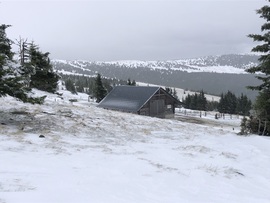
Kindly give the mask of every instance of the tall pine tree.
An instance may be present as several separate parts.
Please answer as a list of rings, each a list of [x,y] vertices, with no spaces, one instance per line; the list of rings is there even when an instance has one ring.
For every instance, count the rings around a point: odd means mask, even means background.
[[[264,127],[263,133],[268,134],[270,133],[270,45],[269,47],[270,41],[270,5],[265,5],[257,11],[261,18],[266,21],[261,27],[261,34],[250,34],[247,36],[253,39],[253,41],[260,42],[260,44],[256,46],[252,49],[253,52],[257,52],[261,54],[258,65],[250,68],[247,71],[250,73],[261,73],[256,76],[262,83],[257,86],[249,86],[250,89],[259,91],[259,94],[257,98],[254,106],[257,113],[258,120],[263,123]],[[260,126],[260,123],[257,125]],[[270,2],[270,0],[267,1]],[[261,133],[263,132],[258,132]]]
[[[23,101],[24,102],[30,102],[32,103],[39,102],[33,98],[29,97],[28,98],[27,92],[28,94],[29,89],[26,89],[24,85],[23,76],[22,78],[19,71],[19,64],[16,64],[13,59],[14,54],[11,50],[12,41],[6,37],[6,29],[11,26],[3,24],[1,25],[0,26],[0,97],[3,96],[9,95]]]
[[[221,97],[218,107],[218,111],[221,113],[235,114],[237,113],[236,109],[237,111],[237,97],[230,91],[229,91],[225,94],[221,93]]]
[[[30,46],[29,50],[30,60],[31,65],[34,66],[35,70],[35,74],[31,75],[30,87],[33,88],[37,88],[37,89],[53,93],[55,93],[57,89],[58,81],[61,77],[53,71],[53,68],[50,62],[49,56],[49,52],[43,53],[41,52],[37,46],[32,43]]]
[[[248,116],[250,113],[251,108],[252,104],[250,99],[248,99],[246,95],[243,95],[243,92],[239,98],[238,97],[237,106],[237,113],[241,115]]]
[[[102,82],[101,76],[98,72],[95,82],[94,96],[96,97],[96,102],[99,102],[106,96],[107,92]]]

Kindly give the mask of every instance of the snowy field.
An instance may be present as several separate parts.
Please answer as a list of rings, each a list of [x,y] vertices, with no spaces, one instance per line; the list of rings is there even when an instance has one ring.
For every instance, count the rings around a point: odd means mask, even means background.
[[[182,116],[182,121],[146,117],[101,109],[87,101],[87,96],[82,94],[75,96],[64,91],[63,99],[54,95],[48,95],[45,104],[41,106],[21,103],[9,97],[0,98],[0,203],[130,203],[183,203],[187,202],[196,203],[202,202],[223,203],[270,203],[270,138],[253,135],[246,137],[236,135],[239,130],[240,118],[213,119],[209,117],[201,119],[209,121],[201,123],[192,122],[192,115],[186,116],[187,120]],[[79,99],[72,103],[68,99]],[[38,138],[42,134],[46,138]]]

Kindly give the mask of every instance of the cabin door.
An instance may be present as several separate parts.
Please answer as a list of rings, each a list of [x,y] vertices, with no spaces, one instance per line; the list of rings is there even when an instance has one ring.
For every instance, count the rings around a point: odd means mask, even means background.
[[[152,100],[150,103],[150,116],[164,117],[162,116],[164,116],[165,104],[164,100]]]

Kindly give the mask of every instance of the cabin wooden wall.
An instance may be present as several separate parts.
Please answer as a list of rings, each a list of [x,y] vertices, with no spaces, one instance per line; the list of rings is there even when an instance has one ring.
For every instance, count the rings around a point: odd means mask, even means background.
[[[145,115],[149,116],[162,118],[169,117],[173,117],[175,107],[175,103],[174,99],[169,96],[167,92],[160,90],[154,95],[153,95],[151,99],[143,106],[138,113],[141,115]]]

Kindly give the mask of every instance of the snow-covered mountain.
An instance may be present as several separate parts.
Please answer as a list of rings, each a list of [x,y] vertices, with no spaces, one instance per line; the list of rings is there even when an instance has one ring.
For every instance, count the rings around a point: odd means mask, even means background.
[[[149,203],[186,202],[199,203],[203,202],[236,203],[257,202],[268,203],[270,199],[270,155],[270,138],[255,135],[247,136],[238,136],[240,122],[240,118],[236,116],[231,117],[226,115],[224,119],[214,119],[214,113],[208,113],[201,118],[193,112],[177,110],[177,115],[175,120],[153,118],[102,109],[87,100],[88,96],[84,94],[73,95],[68,92],[61,90],[62,96],[55,95],[35,90],[36,96],[47,95],[44,105],[33,105],[20,102],[10,97],[0,98],[0,203],[64,203],[68,202],[93,203],[107,202],[124,203]],[[71,104],[70,99],[77,100]]]
[[[95,62],[79,60],[70,61],[62,60],[53,60],[53,64],[56,70],[64,74],[73,74],[94,76],[98,72],[106,77],[126,80],[129,78],[137,80],[135,81],[165,86],[175,87],[197,91],[203,90],[211,94],[220,95],[221,93],[229,90],[235,92],[236,94],[247,93],[253,98],[254,93],[247,91],[245,87],[249,85],[257,85],[258,81],[253,75],[247,74],[244,70],[258,63],[258,56],[254,55],[238,55],[230,54],[232,55],[210,56],[193,59],[162,61],[123,61],[101,62]]]
[[[224,73],[241,74],[246,74],[245,69],[255,65],[258,63],[258,56],[254,55],[240,55],[230,54],[232,55],[210,56],[203,57],[192,59],[173,60],[165,61],[148,61],[126,60],[119,61],[101,62],[96,62],[81,60],[68,61],[66,60],[52,60],[58,70],[62,69],[57,65],[62,64],[73,66],[74,70],[71,71],[81,72],[78,70],[80,69],[83,71],[91,70],[91,66],[110,66],[130,68],[147,68],[153,70],[162,70],[171,71],[169,70],[178,71],[184,71],[189,73],[196,72]]]

